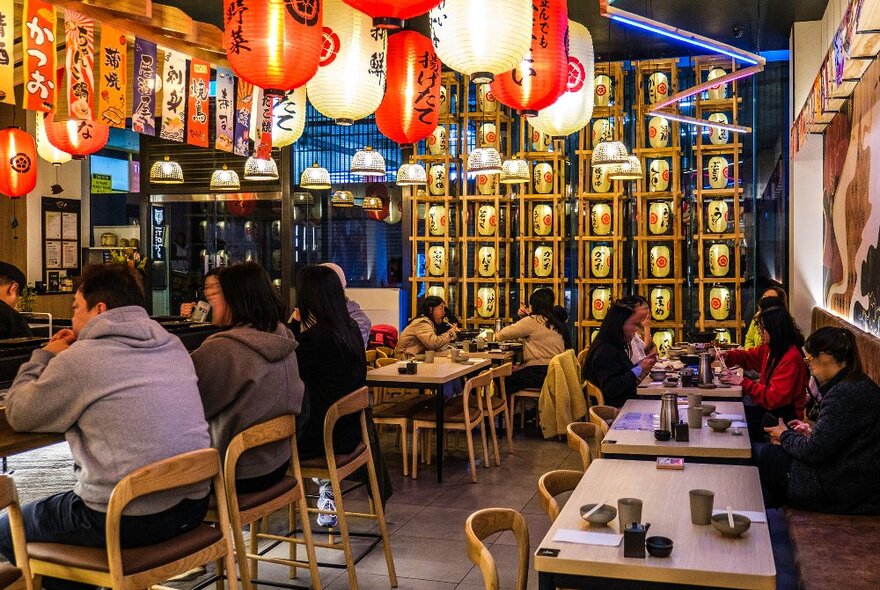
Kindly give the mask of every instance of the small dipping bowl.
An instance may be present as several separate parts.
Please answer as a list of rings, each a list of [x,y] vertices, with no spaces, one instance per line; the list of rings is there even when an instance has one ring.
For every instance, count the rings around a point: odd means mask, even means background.
[[[580,514],[586,521],[592,525],[601,526],[607,525],[611,521],[617,516],[617,508],[611,505],[605,504],[588,517],[583,516],[596,506],[595,502],[580,507]]]
[[[707,424],[714,432],[723,432],[727,430],[731,425],[731,420],[727,419],[717,418],[710,418],[707,420]]]
[[[663,381],[666,377],[666,372],[663,370],[652,370],[649,374],[651,381],[655,382],[659,381]]]
[[[716,406],[712,404],[703,403],[702,406],[702,412],[703,416],[710,416],[714,411],[715,413]]]
[[[750,528],[751,520],[744,515],[734,513],[732,515],[735,527],[731,528],[729,524],[727,514],[717,514],[712,516],[711,521],[712,526],[724,536],[735,537],[739,537]]]
[[[678,379],[674,379],[666,378],[664,381],[664,385],[667,387],[677,387],[678,385]]]
[[[654,435],[656,440],[661,441],[669,441],[671,438],[671,432],[668,430],[658,429],[654,431]]]
[[[651,555],[658,558],[667,557],[671,554],[673,547],[673,541],[667,537],[657,536],[653,536],[646,539],[646,544],[647,552]]]

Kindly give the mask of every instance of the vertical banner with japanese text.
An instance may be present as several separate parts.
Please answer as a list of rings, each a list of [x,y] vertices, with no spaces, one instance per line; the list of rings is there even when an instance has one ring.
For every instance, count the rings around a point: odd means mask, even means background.
[[[164,48],[159,51],[163,62],[162,85],[162,120],[160,134],[161,139],[178,142],[183,142],[185,133],[186,107],[186,56],[178,52]]]
[[[216,77],[215,126],[215,149],[232,153],[233,148],[235,111],[235,80],[232,71],[224,68],[218,68]]]
[[[239,77],[236,95],[236,105],[234,135],[234,153],[241,156],[249,156],[249,150],[251,109],[254,86]]]
[[[139,133],[152,136],[156,136],[155,121],[155,100],[157,57],[157,44],[135,37],[134,94],[132,118],[132,130]]]
[[[25,0],[23,11],[24,19],[22,32],[25,82],[24,99],[24,108],[31,110],[49,112],[53,111],[56,105],[56,11],[54,5],[42,0]]]
[[[271,159],[272,141],[272,116],[274,104],[277,97],[271,94],[263,93],[259,112],[258,133],[256,140],[256,154],[259,159]]]
[[[191,58],[190,66],[189,96],[187,130],[187,143],[201,147],[209,147],[209,122],[210,111],[209,100],[210,66],[208,62],[194,58]]]
[[[0,0],[0,102],[15,104],[14,81],[15,65],[13,51],[15,43],[15,29],[14,16],[15,0]]]
[[[64,9],[64,22],[66,42],[66,66],[68,114],[71,119],[90,120],[94,119],[94,94],[95,90],[94,77],[94,20],[83,15],[73,10]]]
[[[102,25],[100,46],[98,58],[99,69],[98,84],[98,104],[96,121],[118,128],[125,128],[127,113],[127,39],[124,33],[117,29]]]

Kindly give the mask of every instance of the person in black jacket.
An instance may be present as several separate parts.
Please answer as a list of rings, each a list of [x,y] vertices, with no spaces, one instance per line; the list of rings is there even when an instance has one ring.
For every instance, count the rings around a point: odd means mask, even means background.
[[[16,308],[19,300],[21,291],[26,285],[26,280],[24,274],[12,264],[0,262],[0,339],[24,337],[32,337],[33,334],[27,323]]]
[[[589,380],[601,390],[606,404],[616,407],[622,407],[626,400],[636,398],[636,388],[643,375],[653,367],[657,360],[656,352],[647,356],[634,365],[629,358],[629,344],[639,330],[638,318],[633,309],[615,303],[609,309],[590,348],[584,363],[583,378]]]
[[[771,438],[771,444],[756,445],[755,451],[767,507],[777,507],[783,505],[820,512],[843,514],[880,515],[880,489],[877,485],[877,475],[880,470],[880,387],[864,374],[854,335],[844,328],[826,327],[815,331],[804,344],[805,360],[822,393],[817,421],[813,425],[796,420],[765,429]]]

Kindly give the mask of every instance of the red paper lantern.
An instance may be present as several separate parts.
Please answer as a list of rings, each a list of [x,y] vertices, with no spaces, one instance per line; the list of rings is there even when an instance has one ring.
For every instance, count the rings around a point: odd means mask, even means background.
[[[46,113],[44,120],[47,137],[50,144],[56,148],[70,154],[75,159],[81,160],[103,148],[109,139],[109,126],[98,123],[93,120],[84,120],[70,119],[66,121],[55,121],[54,113]]]
[[[376,122],[381,134],[400,144],[413,144],[431,135],[438,123],[439,118],[441,75],[441,63],[435,52],[430,39],[414,31],[403,31],[390,36],[388,40],[387,55],[386,93],[376,113]]]
[[[440,0],[344,0],[345,3],[373,18],[373,24],[376,28],[397,30],[403,27],[405,20],[424,14],[440,4]]]
[[[17,127],[8,127],[0,132],[0,193],[12,198],[19,198],[35,189],[37,177],[37,162],[36,145],[34,137]]]
[[[230,66],[240,78],[263,89],[268,94],[282,95],[303,85],[314,76],[318,68],[323,40],[323,19],[322,0],[224,0],[224,46]]]
[[[522,116],[534,116],[540,110],[550,106],[565,92],[568,79],[568,61],[567,38],[568,21],[567,0],[533,0],[533,27],[531,48],[516,69],[495,77],[490,86],[492,92],[501,103],[519,111]]]

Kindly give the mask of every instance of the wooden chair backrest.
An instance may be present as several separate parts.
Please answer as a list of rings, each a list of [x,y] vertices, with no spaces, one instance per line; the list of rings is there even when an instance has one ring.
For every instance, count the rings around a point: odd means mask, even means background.
[[[378,355],[378,351],[374,349],[370,350],[366,350],[365,354],[368,367],[372,367],[375,366]]]
[[[604,395],[598,387],[589,380],[585,380],[583,384],[585,394],[588,402],[588,406],[592,406],[591,398],[595,398],[597,400],[596,405],[605,405]]]
[[[598,427],[601,432],[603,438],[610,428],[609,421],[613,421],[616,417],[619,410],[616,408],[609,406],[601,405],[591,406],[589,412],[590,418],[590,422]]]
[[[465,524],[467,551],[468,557],[474,564],[479,566],[483,575],[486,590],[498,590],[500,586],[494,558],[483,542],[485,538],[495,533],[509,530],[513,532],[517,542],[518,550],[518,561],[516,590],[526,590],[527,586],[530,554],[528,528],[525,520],[521,514],[515,510],[504,508],[489,508],[475,512],[469,516]]]
[[[542,508],[549,517],[552,523],[558,516],[561,508],[555,497],[561,494],[574,490],[582,479],[584,473],[576,470],[555,470],[543,474],[538,481],[539,501]]]
[[[385,357],[381,357],[376,359],[376,367],[383,367],[391,365],[399,362],[398,359]]]
[[[0,478],[0,511],[6,509],[9,520],[15,558],[18,568],[22,570],[22,576],[29,588],[31,579],[29,567],[24,526],[17,489],[14,481],[11,476],[3,474]]]
[[[385,346],[379,346],[374,350],[376,350],[380,353],[385,355],[385,357],[393,357],[394,355],[394,351],[392,348]]]
[[[470,427],[471,423],[470,418],[471,397],[472,392],[481,415],[484,409],[483,398],[487,394],[486,390],[492,381],[492,370],[489,369],[471,378],[466,381],[463,389],[464,419],[466,426]]]
[[[567,425],[567,440],[569,449],[573,451],[577,451],[580,455],[585,472],[589,468],[592,458],[592,454],[590,444],[590,440],[596,441],[598,437],[598,427],[594,424],[586,422],[574,422]]]
[[[292,458],[297,457],[296,436],[296,417],[291,414],[280,416],[262,423],[254,425],[235,436],[227,448],[224,464],[224,476],[227,486],[234,485],[237,464],[240,457],[248,450],[283,440],[290,441]]]
[[[584,365],[587,355],[589,351],[589,347],[586,347],[578,353],[577,358],[578,364],[582,375]]]
[[[513,374],[513,363],[507,362],[490,370],[492,379],[497,381],[498,385],[496,389],[496,395],[500,395],[500,397],[507,405],[507,396],[505,378]]]

